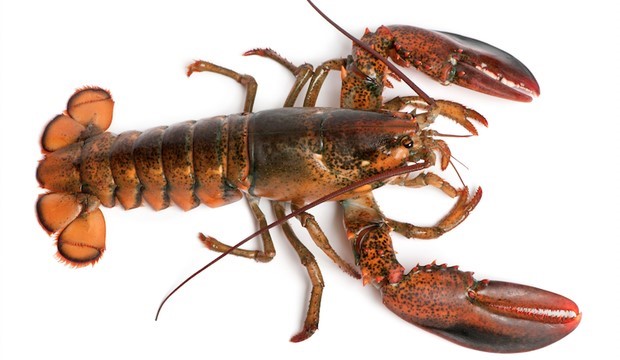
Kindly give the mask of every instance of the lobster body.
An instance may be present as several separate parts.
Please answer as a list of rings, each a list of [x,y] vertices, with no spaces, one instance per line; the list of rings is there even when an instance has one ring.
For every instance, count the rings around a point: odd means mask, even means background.
[[[100,89],[86,89],[78,92],[70,99],[67,114],[60,115],[50,122],[43,135],[42,146],[47,153],[37,169],[37,178],[41,186],[51,192],[41,196],[37,204],[39,220],[48,233],[58,233],[58,248],[61,259],[77,267],[97,261],[104,250],[105,224],[98,206],[114,207],[117,199],[125,209],[135,208],[146,202],[155,210],[161,210],[173,203],[187,211],[203,203],[213,208],[234,202],[245,196],[288,202],[296,206],[303,206],[343,187],[378,173],[404,165],[410,160],[430,157],[421,145],[425,141],[414,118],[406,114],[323,108],[284,108],[254,113],[234,114],[152,128],[143,132],[129,131],[116,135],[99,128],[99,114],[111,114],[112,101],[108,93]],[[80,118],[75,112],[95,105],[101,109],[87,109],[92,113],[86,125],[70,138],[57,143]],[[360,191],[368,191],[386,183],[382,181],[352,191],[338,197],[344,200]]]
[[[256,49],[245,53],[267,56],[289,68],[297,79],[282,109],[252,113],[257,84],[253,78],[201,60],[189,65],[188,73],[207,71],[226,75],[248,88],[243,113],[153,128],[144,132],[130,131],[115,135],[106,131],[112,119],[113,102],[108,92],[98,88],[80,89],[69,101],[66,112],[50,121],[41,140],[45,158],[40,162],[36,175],[42,187],[50,191],[38,197],[37,212],[42,228],[57,236],[59,258],[76,267],[96,263],[105,249],[105,222],[98,205],[113,207],[117,200],[128,210],[145,202],[158,211],[173,203],[187,211],[203,203],[213,208],[246,198],[260,227],[264,250],[246,250],[229,246],[200,233],[200,239],[211,250],[267,262],[276,255],[266,220],[257,202],[262,198],[269,199],[282,229],[307,271],[312,285],[307,313],[302,330],[290,339],[295,342],[306,340],[318,329],[320,303],[324,284],[316,259],[297,237],[286,221],[295,215],[320,249],[345,272],[379,288],[385,306],[403,319],[458,344],[480,350],[496,352],[519,352],[537,349],[563,338],[577,327],[582,315],[574,302],[560,295],[521,284],[474,279],[471,273],[435,263],[414,267],[408,274],[397,260],[390,235],[393,231],[410,238],[433,239],[458,226],[477,205],[483,193],[479,188],[471,198],[467,187],[458,190],[436,174],[424,170],[436,164],[445,171],[451,158],[449,147],[430,126],[439,114],[455,121],[473,135],[478,135],[472,121],[487,126],[484,116],[455,102],[433,99],[424,94],[383,101],[383,88],[391,86],[387,76],[404,79],[394,68],[365,52],[372,50],[405,66],[414,66],[444,84],[453,83],[488,94],[524,102],[539,94],[538,84],[527,68],[512,56],[495,47],[467,37],[406,26],[390,26],[366,33],[348,58],[325,61],[315,72],[309,64],[296,67],[270,49]],[[372,195],[372,190],[387,183],[409,187],[434,186],[458,202],[435,226],[419,226],[385,217]],[[308,209],[327,198],[341,201],[348,240],[354,251],[357,269],[337,255]],[[342,71],[341,109],[314,108],[322,83],[329,70]],[[310,80],[303,108],[291,108],[303,87]],[[426,111],[420,114],[399,112],[408,106]],[[289,203],[293,212],[285,216],[285,204]]]
[[[404,136],[414,136],[417,127],[412,119],[399,119],[387,113],[325,108],[283,108],[255,113],[222,116],[153,128],[143,132],[129,131],[117,135],[105,132],[47,154],[38,167],[37,174],[41,186],[53,192],[94,194],[105,207],[114,207],[116,197],[126,210],[140,206],[143,200],[156,210],[167,208],[171,202],[188,211],[202,203],[213,208],[240,200],[244,191],[259,197],[304,205],[353,182],[406,163],[410,151],[398,141]]]

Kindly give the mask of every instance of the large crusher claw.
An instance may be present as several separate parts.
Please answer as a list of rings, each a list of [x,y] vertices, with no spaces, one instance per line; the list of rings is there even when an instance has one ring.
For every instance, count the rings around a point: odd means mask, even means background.
[[[413,66],[442,83],[446,85],[452,83],[483,93],[511,100],[527,102],[531,101],[533,96],[538,96],[541,90],[535,78],[525,65],[507,52],[481,41],[460,35],[445,32],[435,31],[404,25],[394,25],[378,28],[376,35],[393,40],[389,55],[398,64],[404,66]]]
[[[426,330],[462,346],[488,352],[509,353],[530,351],[552,344],[572,332],[579,324],[581,317],[578,306],[568,298],[548,291],[524,285],[498,281],[476,280],[471,272],[460,271],[457,266],[438,265],[434,263],[423,266],[418,265],[406,274],[403,266],[398,262],[390,234],[394,231],[409,238],[433,239],[450,230],[465,220],[478,203],[482,194],[479,189],[470,199],[468,188],[459,191],[459,199],[447,215],[434,226],[422,227],[385,218],[370,191],[342,201],[348,238],[351,242],[364,284],[373,284],[381,291],[384,304],[393,312],[405,320]]]
[[[574,330],[580,322],[581,315],[577,306],[574,302],[558,294],[528,286],[498,281],[478,281],[473,278],[472,273],[459,271],[457,267],[433,264],[424,266],[417,266],[396,283],[385,283],[381,287],[384,305],[402,318],[426,330],[463,346],[483,351],[507,353],[530,351],[543,347],[559,340]]]

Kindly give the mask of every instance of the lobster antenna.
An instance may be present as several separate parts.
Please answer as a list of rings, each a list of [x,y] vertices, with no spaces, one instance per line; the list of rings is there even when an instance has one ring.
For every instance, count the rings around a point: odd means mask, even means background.
[[[433,134],[435,136],[439,137],[443,137],[462,138],[466,138],[474,136],[475,135],[467,134],[463,135],[457,134],[446,134],[434,131]]]
[[[450,157],[460,164],[462,166],[467,170],[469,170],[468,166],[466,165],[461,161],[458,158],[454,157],[451,153]]]
[[[458,170],[452,161],[451,159],[449,162],[449,163],[454,170],[461,183],[464,187],[466,186]],[[466,167],[464,168],[467,168],[464,164],[457,159],[451,156],[451,157],[462,165]]]
[[[389,170],[379,174],[374,175],[368,178],[351,184],[326,195],[298,209],[260,229],[255,232],[228,249],[213,260],[192,274],[183,281],[167,295],[161,303],[157,311],[155,318],[156,322],[164,305],[171,296],[192,279],[227,255],[247,242],[272,228],[280,225],[292,218],[322,203],[351,191],[357,188],[371,183],[380,181],[403,174],[421,170],[428,167],[426,161],[393,169]]]
[[[333,21],[318,8],[311,0],[306,1],[328,22],[344,35],[354,42],[356,44],[368,52],[381,61],[394,73],[401,79],[416,93],[429,105],[434,105],[435,101],[422,90],[391,62],[371,47],[361,41],[349,33]]]

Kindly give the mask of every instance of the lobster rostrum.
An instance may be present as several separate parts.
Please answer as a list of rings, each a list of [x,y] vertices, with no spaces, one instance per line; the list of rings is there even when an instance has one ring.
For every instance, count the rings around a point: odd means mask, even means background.
[[[389,234],[396,231],[408,237],[435,238],[461,223],[476,206],[483,193],[478,189],[471,198],[468,188],[458,190],[434,173],[423,172],[411,177],[405,175],[381,176],[415,163],[415,170],[423,170],[438,163],[443,171],[451,159],[449,148],[429,127],[439,114],[453,119],[473,135],[477,133],[471,121],[486,125],[486,120],[476,112],[450,101],[428,101],[415,97],[402,98],[383,104],[380,91],[374,91],[372,97],[384,111],[361,111],[343,101],[343,109],[315,108],[314,103],[326,72],[314,71],[307,65],[288,68],[296,71],[297,80],[283,108],[252,113],[256,84],[253,78],[203,61],[190,65],[189,72],[212,71],[232,78],[248,88],[244,113],[154,128],[144,132],[130,131],[116,135],[106,131],[111,122],[114,103],[108,91],[95,87],[78,90],[69,100],[66,111],[52,119],[44,131],[41,142],[45,156],[37,170],[37,180],[48,192],[40,196],[37,205],[38,219],[44,229],[56,237],[59,258],[74,267],[97,263],[105,249],[105,221],[99,206],[113,207],[117,201],[127,210],[147,202],[154,210],[161,210],[173,203],[187,211],[201,204],[217,207],[245,198],[262,229],[267,229],[266,219],[258,205],[260,198],[270,199],[277,218],[283,221],[288,203],[316,244],[345,272],[380,287],[385,305],[404,319],[460,344],[485,351],[506,352],[527,351],[547,345],[570,333],[579,324],[580,312],[573,302],[559,295],[523,285],[473,279],[470,273],[442,265],[417,266],[407,274],[396,259]],[[389,219],[382,214],[372,195],[372,190],[386,184],[414,187],[432,185],[458,200],[447,215],[433,227],[422,227]],[[336,253],[312,216],[306,212],[307,205],[336,191],[345,211],[345,224],[361,273]],[[302,331],[290,340],[301,341],[311,336],[318,327],[323,278],[313,255],[297,238],[285,221],[282,229],[308,271],[312,286],[308,310]],[[200,234],[200,238],[209,249],[269,262],[276,254],[268,231],[261,231],[263,250],[251,251],[228,246],[211,237]],[[304,108],[291,108],[302,87],[312,77]],[[405,104],[429,110],[420,114],[398,113]],[[346,72],[362,79],[366,89],[371,83],[361,73],[362,65]],[[269,52],[271,57],[288,66],[284,59]],[[355,95],[361,89],[349,88],[349,93]],[[362,105],[357,107],[367,110],[375,107]],[[532,80],[511,81],[518,84],[536,80]]]

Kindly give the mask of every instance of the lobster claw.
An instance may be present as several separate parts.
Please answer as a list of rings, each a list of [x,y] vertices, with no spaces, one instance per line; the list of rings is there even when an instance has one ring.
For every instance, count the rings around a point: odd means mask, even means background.
[[[523,63],[503,50],[478,40],[452,33],[433,31],[406,25],[396,25],[385,27],[389,31],[394,42],[390,56],[398,64],[404,66],[414,66],[423,72],[446,85],[452,83],[483,93],[511,100],[526,102],[532,101],[532,97],[539,95],[540,89],[536,79]],[[381,32],[378,28],[377,33]]]
[[[576,304],[563,296],[533,287],[505,282],[484,280],[479,282],[472,277],[472,273],[459,271],[457,267],[433,264],[424,266],[417,266],[397,283],[386,284],[381,287],[384,304],[403,319],[460,345],[483,351],[507,353],[528,351],[540,348],[559,340],[574,330],[580,322],[581,315]]]

